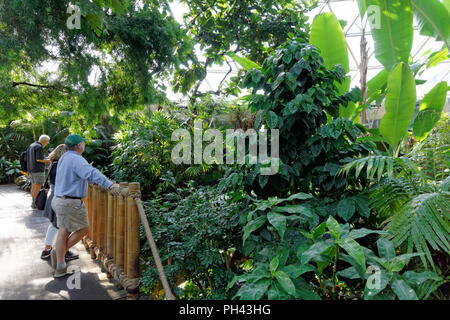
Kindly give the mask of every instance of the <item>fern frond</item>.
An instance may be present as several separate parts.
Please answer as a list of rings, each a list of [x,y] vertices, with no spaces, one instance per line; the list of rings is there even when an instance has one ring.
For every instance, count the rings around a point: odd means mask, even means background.
[[[399,178],[397,179],[384,179],[370,190],[370,207],[385,217],[391,216],[395,213],[401,210],[404,204],[410,200],[416,193],[414,185],[412,185],[411,180]]]
[[[435,268],[429,248],[430,247],[436,250],[442,250],[450,254],[450,226],[449,221],[450,215],[449,194],[446,192],[436,192],[432,193],[425,193],[417,195],[410,200],[396,213],[386,221],[387,225],[383,228],[391,234],[387,237],[392,240],[395,246],[400,246],[407,240],[411,245],[407,246],[411,249],[414,248],[416,252],[421,252],[425,253],[425,257],[421,256],[422,262],[427,269],[429,262],[433,269]]]

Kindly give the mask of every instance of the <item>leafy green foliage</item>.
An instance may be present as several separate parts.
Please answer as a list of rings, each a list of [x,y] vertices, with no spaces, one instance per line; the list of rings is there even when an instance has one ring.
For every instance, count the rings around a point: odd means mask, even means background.
[[[0,53],[0,102],[2,106],[0,113],[2,121],[22,118],[25,112],[44,105],[49,110],[71,112],[72,120],[80,119],[92,125],[101,124],[101,116],[105,114],[113,114],[117,117],[124,117],[128,112],[141,108],[143,104],[155,103],[165,99],[162,93],[165,89],[161,80],[168,77],[170,72],[186,62],[194,49],[185,32],[169,14],[166,7],[160,7],[159,1],[95,1],[82,0],[76,2],[80,9],[81,18],[80,29],[69,29],[66,24],[70,14],[66,14],[70,1],[31,1],[15,0],[0,2],[0,33],[2,41],[2,49]],[[42,62],[53,63],[59,68],[56,72],[44,73],[38,68]]]
[[[377,266],[378,270],[375,269],[375,274],[368,277],[365,288],[364,299],[368,300],[387,299],[394,299],[396,295],[400,300],[410,300],[427,299],[430,294],[446,281],[436,273],[429,271],[418,272],[412,271],[401,272],[412,258],[421,254],[408,254],[396,255],[396,251],[392,242],[384,238],[380,238],[377,242],[377,246],[379,258],[369,249],[364,249],[369,263],[373,266]]]
[[[4,156],[0,158],[0,183],[8,183],[13,182],[16,177],[16,176],[20,174],[20,164],[18,160],[10,161],[6,160]]]
[[[291,35],[307,40],[308,36],[307,12],[315,6],[315,1],[306,3],[293,0],[284,1],[248,0],[243,0],[231,2],[226,0],[205,1],[183,1],[190,10],[184,17],[186,27],[192,36],[192,41],[199,44],[205,58],[193,57],[194,61],[190,67],[176,71],[173,83],[175,90],[186,93],[195,85],[192,96],[201,95],[198,91],[199,84],[203,81],[206,75],[206,69],[214,64],[222,65],[226,60],[226,56],[230,51],[257,63],[261,64],[270,53]],[[232,78],[228,88],[219,87],[216,94],[223,92],[236,95],[240,92],[237,85],[242,77],[242,72],[237,76]]]
[[[252,211],[241,215],[240,224],[245,223],[243,230],[243,249],[245,255],[249,255],[253,260],[253,268],[248,272],[235,276],[228,286],[227,290],[237,285],[239,289],[235,296],[241,299],[318,299],[330,297],[332,293],[336,298],[336,289],[338,281],[338,259],[353,265],[354,270],[358,269],[359,273],[364,280],[366,267],[366,260],[363,247],[355,240],[371,234],[386,234],[386,232],[366,229],[357,229],[349,230],[349,225],[340,225],[331,215],[325,222],[318,224],[314,208],[310,205],[311,196],[299,193],[285,199],[271,198],[267,200],[253,200]],[[288,203],[299,201],[303,201],[299,204],[293,205]],[[339,248],[345,251],[339,253]],[[331,276],[331,281],[325,280]],[[346,271],[339,271],[345,275]]]
[[[174,192],[165,194],[158,198],[145,202],[145,209],[153,235],[163,261],[169,282],[174,286],[181,276],[183,282],[188,280],[199,288],[198,295],[192,298],[199,299],[222,299],[227,298],[224,289],[233,276],[234,264],[240,258],[233,248],[239,243],[242,235],[238,227],[239,212],[245,208],[245,203],[230,203],[226,195],[215,187],[194,187],[192,182],[186,189],[177,188]],[[144,291],[151,291],[159,283],[159,277],[150,254],[150,247],[146,243],[141,251],[149,258],[144,258],[144,266],[142,282]],[[142,229],[141,238],[146,238]]]
[[[331,195],[345,186],[346,181],[333,177],[344,159],[367,153],[373,146],[356,140],[366,129],[354,125],[346,119],[338,118],[339,106],[357,100],[359,92],[355,90],[342,96],[337,93],[337,86],[344,76],[342,68],[337,66],[330,70],[326,69],[316,47],[294,39],[285,43],[270,57],[264,61],[261,70],[254,69],[247,74],[242,85],[253,90],[250,106],[254,112],[258,112],[255,122],[255,130],[259,130],[264,122],[266,129],[279,129],[279,138],[280,170],[278,174],[269,177],[260,175],[261,166],[257,165],[245,175],[245,180],[256,192],[266,195],[280,195],[289,190],[295,192],[299,189],[304,192],[326,192]],[[335,118],[327,123],[327,114]]]

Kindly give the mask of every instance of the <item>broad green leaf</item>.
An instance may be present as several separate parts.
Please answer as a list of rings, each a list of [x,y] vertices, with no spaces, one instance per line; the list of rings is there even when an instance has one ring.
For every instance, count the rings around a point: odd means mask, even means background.
[[[280,214],[275,212],[270,212],[267,214],[267,218],[270,224],[275,227],[280,236],[280,239],[283,239],[286,228],[287,221],[286,220],[286,216]]]
[[[277,127],[278,123],[278,117],[276,113],[271,110],[268,112],[268,116],[266,120],[267,126],[271,129],[273,129]]]
[[[414,13],[418,22],[421,35],[433,37],[438,41],[444,41],[448,49],[450,44],[449,41],[450,16],[444,5],[438,0],[411,0],[411,4],[413,8]]]
[[[449,14],[450,16],[450,0],[444,0],[443,3],[447,10],[447,11]]]
[[[318,237],[324,234],[325,232],[326,226],[326,222],[322,222],[320,225],[315,228],[313,234],[312,232],[312,237],[313,241],[316,241]]]
[[[312,287],[304,280],[301,278],[299,278],[292,281],[294,282],[296,289],[296,298],[302,299],[305,300],[322,300],[320,296],[316,293],[314,292]]]
[[[415,111],[416,99],[416,86],[412,70],[404,63],[400,63],[390,72],[388,80],[388,86],[385,105],[386,113],[383,117],[380,124],[380,131],[395,151],[397,146],[405,134],[408,128]]]
[[[427,69],[437,66],[440,62],[450,59],[448,57],[448,49],[446,48],[441,51],[436,52],[430,56],[428,61],[427,62]]]
[[[279,264],[279,260],[278,256],[277,256],[273,258],[270,263],[270,270],[272,273],[276,273],[275,272],[278,268]]]
[[[385,238],[379,238],[377,242],[378,253],[381,258],[384,258],[390,261],[394,259],[396,255],[395,248],[392,242],[388,240]]]
[[[341,231],[341,229],[338,222],[331,216],[330,215],[326,222],[328,228],[331,234],[337,239],[339,239]]]
[[[268,279],[263,279],[254,283],[246,285],[241,288],[236,295],[236,296],[240,296],[240,300],[259,300],[263,297],[267,290],[272,280]]]
[[[227,52],[226,55],[228,56],[243,67],[245,69],[249,71],[253,69],[257,69],[260,70],[261,68],[261,66],[247,58],[238,56],[233,52]]]
[[[316,16],[311,26],[311,30],[310,43],[314,45],[319,49],[324,61],[324,65],[329,69],[339,64],[348,74],[349,70],[349,56],[344,33],[338,20],[333,13],[323,13]],[[347,92],[349,88],[339,92],[342,94]]]
[[[391,71],[397,62],[401,62],[408,63],[413,42],[413,12],[412,7],[409,1],[399,0],[367,0],[367,6],[377,6],[380,10],[380,25],[371,24],[372,35],[375,43],[375,55],[387,71]]]
[[[416,286],[420,286],[421,285],[428,280],[439,281],[443,280],[442,279],[439,275],[434,272],[428,271],[418,273],[414,271],[408,271],[404,273],[403,272],[402,277],[403,279],[408,282],[408,284]]]
[[[337,208],[338,215],[346,221],[347,221],[354,215],[355,211],[355,203],[352,198],[347,198],[342,200],[338,203]]]
[[[292,195],[285,200],[290,201],[297,199],[298,200],[304,200],[313,198],[313,196],[309,194],[303,193],[297,193],[293,195]]]
[[[245,244],[246,239],[250,236],[251,233],[258,229],[266,222],[266,217],[264,216],[263,216],[256,218],[256,219],[249,222],[243,229],[244,233],[243,238],[243,243]]]
[[[392,283],[391,287],[394,292],[398,297],[401,300],[418,300],[418,298],[415,292],[404,280],[397,278],[395,278]]]
[[[344,69],[346,74],[350,71],[349,66],[349,61],[348,50],[344,33],[338,19],[336,17],[333,13],[321,13],[315,17],[311,27],[310,43],[314,45],[319,49],[324,60],[324,64],[329,70],[336,65],[340,65]],[[351,81],[350,77],[346,77],[344,81],[337,85],[339,94],[344,94],[348,92],[350,88]],[[349,118],[355,107],[354,103],[352,103],[347,106],[340,106],[339,115]]]
[[[370,80],[367,83],[367,102],[365,103],[369,104],[375,100],[380,96],[382,90],[387,84],[389,73],[384,69],[380,72]]]
[[[267,292],[268,298],[270,300],[285,300],[289,299],[289,295],[285,292],[279,284],[278,282],[272,281],[272,283]]]
[[[363,269],[366,270],[364,253],[362,248],[354,239],[347,237],[344,238],[338,241],[339,246],[341,246]]]
[[[291,279],[295,279],[307,272],[313,271],[314,269],[313,267],[309,265],[303,265],[293,264],[279,268],[281,270],[287,274]]]
[[[359,279],[361,278],[358,272],[355,268],[356,267],[350,267],[336,273],[336,275],[344,277],[350,279]]]
[[[296,295],[295,285],[286,273],[280,270],[275,273],[275,276],[277,280],[280,285],[289,295],[294,296]]]
[[[369,276],[366,282],[364,299],[367,300],[371,300],[379,293],[383,290],[384,290],[391,280],[392,278],[392,274],[388,274],[385,270],[382,269],[377,272],[376,273]]]
[[[420,141],[424,140],[440,118],[443,109],[447,98],[447,82],[444,81],[437,84],[422,100],[419,107],[419,112],[414,122],[413,129],[414,135],[416,140]]]
[[[424,255],[424,253],[412,253],[410,254],[404,254],[396,257],[392,260],[391,265],[391,269],[393,272],[397,272],[402,270],[409,261],[411,258]]]
[[[317,242],[311,246],[308,250],[302,252],[300,260],[303,265],[307,264],[312,258],[317,257],[326,250],[331,247],[334,246],[334,242],[330,240],[325,240],[327,241],[321,241]],[[298,257],[298,253],[297,251],[297,255]]]
[[[369,230],[369,229],[364,228],[360,228],[360,229],[353,230],[349,232],[348,237],[355,239],[361,238],[367,236],[368,234],[372,234],[374,233],[382,235],[387,235],[388,233],[388,231]]]
[[[366,197],[358,195],[358,196],[353,197],[353,199],[358,209],[358,211],[363,217],[368,218],[370,214],[369,201]]]

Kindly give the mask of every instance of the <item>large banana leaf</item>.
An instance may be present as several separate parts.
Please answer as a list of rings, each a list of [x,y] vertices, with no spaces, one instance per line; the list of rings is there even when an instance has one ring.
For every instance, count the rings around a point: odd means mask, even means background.
[[[385,70],[384,69],[380,72],[369,81],[367,83],[367,103],[370,103],[377,99],[380,95],[384,87],[386,86],[388,78],[389,73]]]
[[[375,44],[375,54],[377,58],[387,71],[391,71],[397,62],[401,62],[408,63],[413,42],[413,11],[410,1],[402,0],[367,0],[367,6],[379,6],[381,15],[379,28],[375,25],[371,26],[372,33]]]
[[[310,43],[317,47],[319,49],[324,60],[324,63],[327,68],[331,68],[339,63],[348,74],[349,70],[349,60],[348,51],[344,34],[341,26],[336,16],[332,13],[323,13],[316,16],[311,26],[311,30]],[[344,93],[348,91],[347,88]]]
[[[433,128],[436,123],[440,118],[442,111],[446,101],[448,87],[447,86],[447,82],[444,81],[437,84],[423,99],[420,103],[419,112],[414,122],[413,129],[414,135],[417,140],[422,141],[426,138],[428,134]]]
[[[443,3],[438,0],[411,0],[412,8],[413,6],[414,13],[419,24],[420,34],[426,36],[434,37],[437,41],[444,41],[447,47],[450,48],[449,44],[450,16]]]
[[[393,70],[389,74],[387,86],[387,92],[385,105],[386,113],[383,117],[380,124],[380,132],[394,149],[395,150],[406,132],[414,114],[416,102],[416,85],[412,70],[407,64],[401,62],[395,66]]]
[[[450,15],[450,0],[444,0],[443,3],[447,10]]]
[[[338,64],[344,69],[346,73],[349,73],[349,61],[348,50],[343,30],[339,21],[333,13],[322,13],[315,17],[311,27],[310,43],[318,48],[324,60],[324,64],[327,68],[331,68]],[[338,85],[338,90],[339,94],[344,94],[349,91],[351,80],[350,76],[347,76],[342,83]],[[342,116],[349,117],[352,113],[355,106],[354,104],[349,104],[349,106],[342,106],[340,109],[340,115]]]

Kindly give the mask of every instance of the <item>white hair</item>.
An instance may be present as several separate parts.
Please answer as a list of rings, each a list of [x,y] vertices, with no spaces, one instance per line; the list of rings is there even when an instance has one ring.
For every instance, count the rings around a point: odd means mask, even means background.
[[[47,135],[42,135],[40,136],[38,141],[41,142],[46,141],[50,141],[50,137]]]

